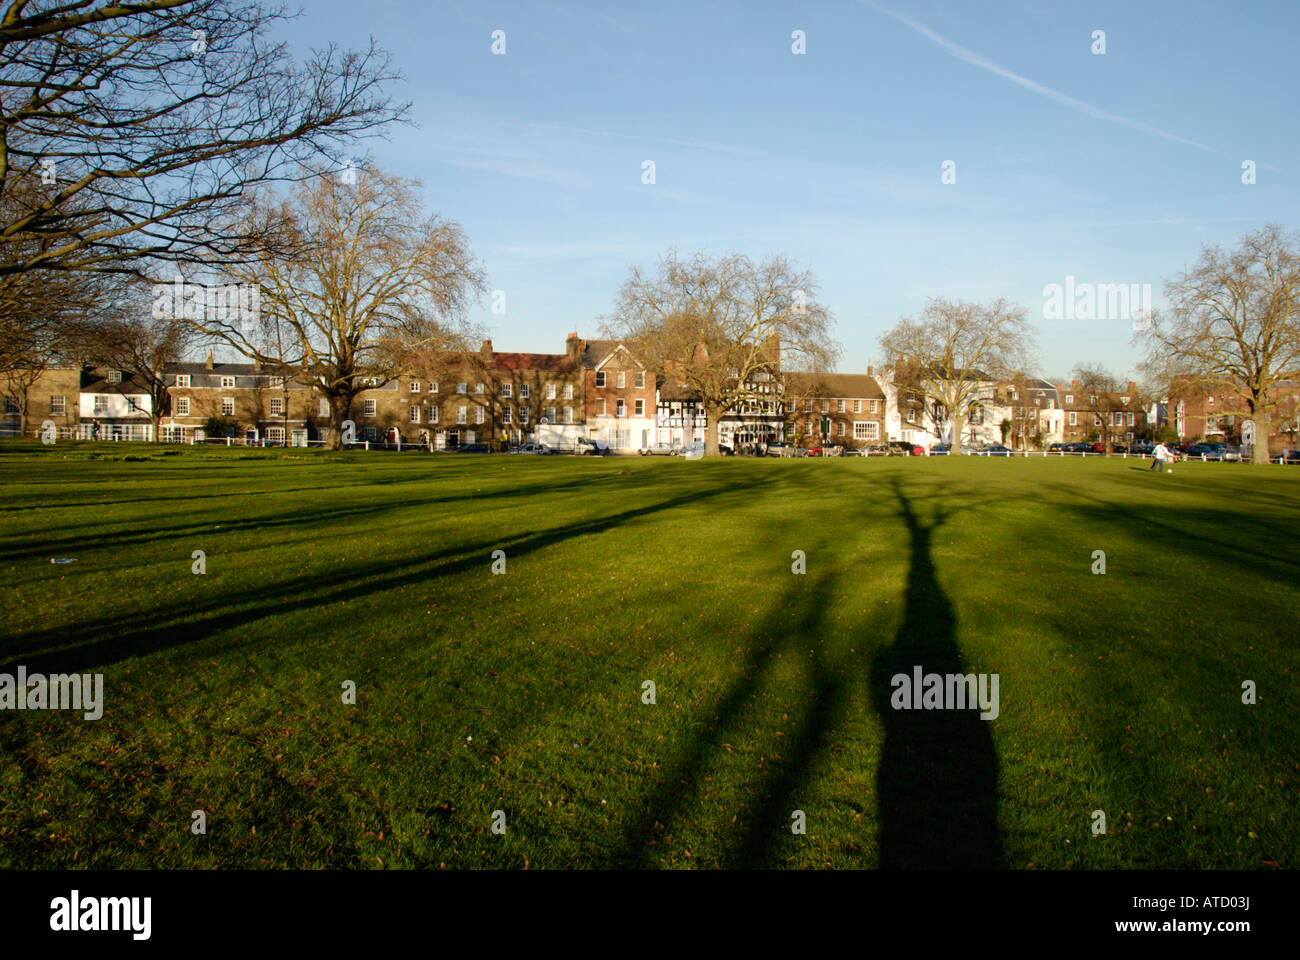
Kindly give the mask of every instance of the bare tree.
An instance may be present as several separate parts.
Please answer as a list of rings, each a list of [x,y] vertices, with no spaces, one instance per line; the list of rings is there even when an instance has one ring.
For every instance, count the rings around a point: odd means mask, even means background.
[[[1145,369],[1154,379],[1222,391],[1229,405],[1218,413],[1252,418],[1255,432],[1253,462],[1267,464],[1279,383],[1300,372],[1300,237],[1284,234],[1278,225],[1271,224],[1245,236],[1237,249],[1227,254],[1218,247],[1204,247],[1198,262],[1165,286],[1171,305],[1169,312],[1155,312],[1134,338],[1146,348]]]
[[[418,194],[419,182],[368,169],[360,172],[354,185],[327,174],[297,185],[290,200],[265,197],[251,203],[246,234],[268,237],[268,246],[258,263],[229,267],[227,275],[260,291],[257,323],[221,314],[187,317],[197,330],[232,346],[243,355],[281,371],[295,370],[330,402],[332,447],[341,445],[341,424],[350,414],[355,396],[370,382],[388,380],[408,370],[413,354],[429,358],[423,368],[450,353],[467,357],[474,334],[463,321],[466,308],[485,288],[485,278],[458,223],[425,214]]]
[[[1082,365],[1072,370],[1072,379],[1080,383],[1078,396],[1087,401],[1078,405],[1094,418],[1094,423],[1108,456],[1113,452],[1114,436],[1118,425],[1114,422],[1117,414],[1125,419],[1131,412],[1134,416],[1134,432],[1137,432],[1137,415],[1143,411],[1143,399],[1135,387],[1131,389],[1128,382],[1120,379],[1103,367]]]
[[[136,380],[147,387],[151,400],[150,412],[155,436],[159,436],[159,423],[170,411],[171,398],[166,377],[167,366],[183,359],[201,340],[193,326],[175,317],[154,317],[144,288],[137,284],[124,284],[119,287],[117,301],[104,307],[84,335],[84,351],[90,359],[102,365],[133,374]]]
[[[895,381],[942,408],[949,419],[953,444],[961,444],[963,428],[972,405],[991,398],[992,383],[1008,379],[1025,366],[1033,341],[1033,332],[1027,322],[1024,308],[999,298],[985,305],[932,297],[918,318],[905,317],[881,338],[881,347],[891,359]]]
[[[144,258],[182,262],[243,259],[262,242],[239,231],[234,213],[249,186],[301,176],[303,162],[341,164],[342,149],[357,138],[380,133],[385,122],[406,117],[406,105],[394,106],[381,88],[397,75],[374,43],[358,53],[331,46],[298,63],[284,44],[270,39],[291,17],[283,7],[254,0],[46,0],[6,0],[0,22],[0,276],[39,270],[141,272]]]
[[[627,342],[644,365],[668,380],[685,385],[697,394],[709,420],[705,454],[719,455],[719,418],[741,404],[769,405],[780,395],[766,392],[776,382],[783,362],[813,373],[826,371],[840,354],[840,347],[831,339],[832,314],[817,298],[819,285],[811,271],[800,269],[782,255],[772,255],[757,263],[740,253],[713,258],[699,252],[683,260],[671,249],[651,273],[634,266],[605,322],[606,332]]]

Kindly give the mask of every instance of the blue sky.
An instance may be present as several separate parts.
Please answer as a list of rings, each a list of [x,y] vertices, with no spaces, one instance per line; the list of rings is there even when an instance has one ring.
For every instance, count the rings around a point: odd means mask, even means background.
[[[423,180],[429,209],[462,223],[507,311],[497,316],[486,299],[472,318],[488,326],[497,348],[558,353],[569,330],[592,337],[633,263],[651,267],[664,250],[787,254],[817,273],[845,352],[839,370],[853,373],[882,360],[877,340],[900,316],[918,312],[929,295],[982,300],[1003,294],[1025,305],[1039,332],[1041,374],[1064,377],[1078,363],[1102,363],[1121,374],[1136,366],[1130,320],[1046,320],[1043,287],[1054,282],[1151,284],[1158,307],[1164,282],[1196,259],[1203,242],[1226,245],[1269,220],[1298,228],[1296,90],[1300,3],[1268,2],[894,2],[441,2],[309,0],[287,39],[300,50],[332,40],[355,46],[371,33],[408,78],[394,94],[412,101],[415,124],[367,147],[378,166]],[[506,55],[491,54],[493,30],[506,31]],[[1106,31],[1106,54],[1092,54],[1093,30]],[[1256,162],[1256,184],[1242,184],[1242,161]],[[641,183],[644,160],[655,161],[656,184]],[[806,34],[806,54],[791,53],[795,29]],[[940,183],[943,162],[955,163],[956,183]]]

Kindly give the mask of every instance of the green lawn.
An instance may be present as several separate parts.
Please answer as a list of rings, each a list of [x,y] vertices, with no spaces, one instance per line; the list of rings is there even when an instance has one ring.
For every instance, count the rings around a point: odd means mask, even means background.
[[[165,448],[146,445],[0,445],[0,563],[5,579],[0,671],[103,673],[104,719],[57,711],[0,713],[0,867],[854,867],[951,865],[1025,867],[1294,867],[1300,846],[1297,651],[1300,580],[1300,468],[1185,463],[1165,477],[1124,459],[643,460]],[[917,665],[929,672],[999,674],[1000,713],[891,710],[890,678]],[[1257,683],[1258,704],[1242,705],[1242,681]],[[209,818],[205,837],[190,832],[193,810]],[[1107,834],[1092,836],[1092,811],[1105,811]],[[206,552],[207,575],[191,573],[193,550]],[[792,551],[806,552],[806,575],[791,574]],[[792,811],[806,813],[807,834],[791,833]],[[642,703],[643,681],[657,684],[657,704]],[[357,683],[356,705],[341,702],[345,680]],[[1106,574],[1093,574],[1093,551],[1106,551]],[[506,813],[505,835],[492,834],[494,810]],[[507,555],[505,574],[491,572],[496,549]]]

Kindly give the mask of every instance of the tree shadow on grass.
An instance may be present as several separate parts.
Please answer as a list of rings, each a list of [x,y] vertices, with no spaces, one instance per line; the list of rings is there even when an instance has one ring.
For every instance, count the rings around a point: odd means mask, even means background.
[[[884,727],[885,738],[876,775],[881,868],[992,868],[1004,866],[997,820],[998,762],[989,725],[976,710],[894,710],[892,678],[899,673],[911,677],[917,665],[924,673],[966,674],[957,640],[957,615],[937,579],[931,552],[931,534],[946,521],[948,513],[940,512],[927,521],[921,520],[896,479],[893,489],[912,542],[903,620],[892,644],[877,652],[869,678],[873,700]]]
[[[700,789],[710,755],[718,751],[728,730],[755,698],[778,652],[813,644],[812,695],[781,761],[780,772],[774,783],[765,784],[756,812],[747,822],[735,860],[724,866],[750,868],[770,865],[777,837],[789,836],[791,805],[808,776],[826,731],[832,727],[842,712],[846,689],[843,680],[828,664],[820,647],[824,614],[832,598],[835,576],[820,576],[811,590],[804,588],[789,590],[777,608],[802,610],[796,626],[764,621],[750,640],[750,651],[741,673],[724,694],[707,729],[685,743],[675,759],[666,765],[663,780],[625,833],[621,843],[605,866],[654,866],[661,826],[677,818]]]

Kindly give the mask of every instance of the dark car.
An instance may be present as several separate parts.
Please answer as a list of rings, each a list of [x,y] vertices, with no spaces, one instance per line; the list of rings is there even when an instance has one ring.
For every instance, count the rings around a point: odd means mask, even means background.
[[[1190,444],[1183,452],[1186,457],[1194,459],[1218,459],[1218,452],[1212,447],[1206,444]]]
[[[1062,442],[1055,442],[1050,444],[1047,452],[1061,454],[1071,451],[1073,445]]]
[[[930,453],[931,456],[945,456],[950,455],[952,445],[948,443],[942,443],[931,446]]]
[[[898,440],[888,442],[888,446],[897,452],[896,455],[917,456],[925,456],[925,448],[910,441]]]
[[[461,445],[455,448],[456,452],[470,454],[485,454],[491,452],[487,444],[476,443]]]
[[[991,456],[1008,457],[1012,455],[1012,451],[1004,445],[998,444],[995,444],[984,447],[979,451],[979,455],[984,456]]]

